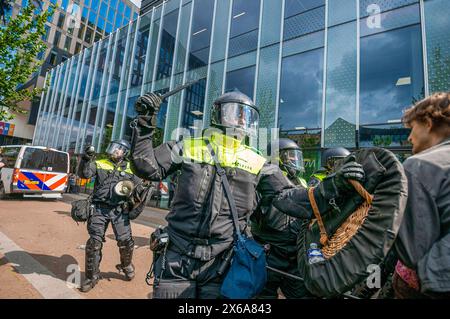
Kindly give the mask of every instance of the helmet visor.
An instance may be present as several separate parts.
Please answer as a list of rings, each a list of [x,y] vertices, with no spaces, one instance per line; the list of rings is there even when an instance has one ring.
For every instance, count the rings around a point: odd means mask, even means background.
[[[280,153],[280,160],[285,166],[296,170],[299,172],[303,172],[304,170],[304,166],[303,155],[301,150],[293,149],[289,149],[287,150],[281,150]]]
[[[212,119],[213,123],[226,127],[235,128],[240,128],[248,134],[256,137],[258,127],[259,119],[259,115],[257,111],[253,108],[247,105],[233,102],[218,105],[214,105],[214,111],[213,109]]]
[[[121,144],[115,142],[111,142],[108,147],[106,151],[106,153],[110,155],[113,159],[122,159],[126,156],[128,152],[128,148]]]

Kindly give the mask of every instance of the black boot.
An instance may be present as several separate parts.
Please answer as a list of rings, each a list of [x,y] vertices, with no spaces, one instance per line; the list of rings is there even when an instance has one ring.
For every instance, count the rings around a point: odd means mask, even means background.
[[[119,272],[123,272],[124,273],[127,280],[130,281],[135,277],[135,268],[133,264],[132,263],[132,259],[134,247],[134,242],[132,238],[128,239],[130,240],[118,242],[120,257],[120,264],[116,265],[116,269],[117,268]]]
[[[102,258],[102,251],[101,253],[102,246],[102,242],[98,241],[94,239],[90,238],[86,243],[85,258],[85,280],[81,286],[80,289],[81,292],[87,292],[91,290],[97,283],[100,277],[100,272],[99,268],[100,262]]]

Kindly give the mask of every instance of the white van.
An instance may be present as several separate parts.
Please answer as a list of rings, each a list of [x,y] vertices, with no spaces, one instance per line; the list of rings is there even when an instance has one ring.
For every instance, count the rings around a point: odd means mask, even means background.
[[[0,198],[12,194],[22,194],[27,197],[61,198],[67,187],[69,168],[69,154],[58,150],[44,147],[23,145],[13,146],[0,146],[0,157],[5,166],[0,169]]]

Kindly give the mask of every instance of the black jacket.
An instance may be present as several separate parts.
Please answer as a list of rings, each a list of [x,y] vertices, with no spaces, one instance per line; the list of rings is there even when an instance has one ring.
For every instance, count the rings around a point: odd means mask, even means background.
[[[272,205],[258,205],[258,207],[251,216],[251,232],[258,240],[267,243],[285,251],[285,253],[294,253],[296,257],[297,247],[297,237],[301,229],[301,224],[303,221],[297,218],[286,215]],[[297,182],[286,177],[288,183],[292,184],[294,186],[304,189],[302,185]]]
[[[167,142],[154,149],[152,145],[151,130],[138,124],[133,133],[131,156],[131,166],[136,175],[147,180],[158,180],[163,179],[180,169],[178,181],[170,212],[166,218],[168,222],[167,230],[171,241],[180,252],[202,260],[209,260],[228,248],[233,241],[234,230],[229,205],[223,190],[220,178],[217,174],[204,138],[185,139],[181,142]],[[209,138],[210,142],[226,172],[235,201],[242,230],[246,229],[247,221],[256,204],[255,196],[257,191],[268,201],[284,189],[293,187],[287,181],[278,167],[267,163],[265,159],[254,150],[225,135],[216,132]],[[195,252],[203,251],[201,257]],[[203,250],[197,248],[202,245]]]
[[[83,178],[88,178],[95,177],[95,181],[92,199],[94,203],[103,203],[111,206],[115,206],[125,202],[126,198],[115,194],[114,189],[118,182],[128,180],[132,181],[136,185],[140,183],[140,179],[135,176],[130,169],[128,161],[123,161],[117,164],[107,159],[94,161],[84,155],[80,164],[79,171],[79,175]]]

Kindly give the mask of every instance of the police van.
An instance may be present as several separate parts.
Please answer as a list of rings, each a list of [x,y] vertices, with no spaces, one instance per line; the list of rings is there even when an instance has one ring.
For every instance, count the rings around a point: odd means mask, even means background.
[[[0,159],[4,165],[0,170],[0,198],[16,194],[21,194],[25,197],[61,198],[67,187],[69,168],[69,154],[55,149],[37,146],[20,145],[18,146],[12,145],[10,146],[0,146]]]

